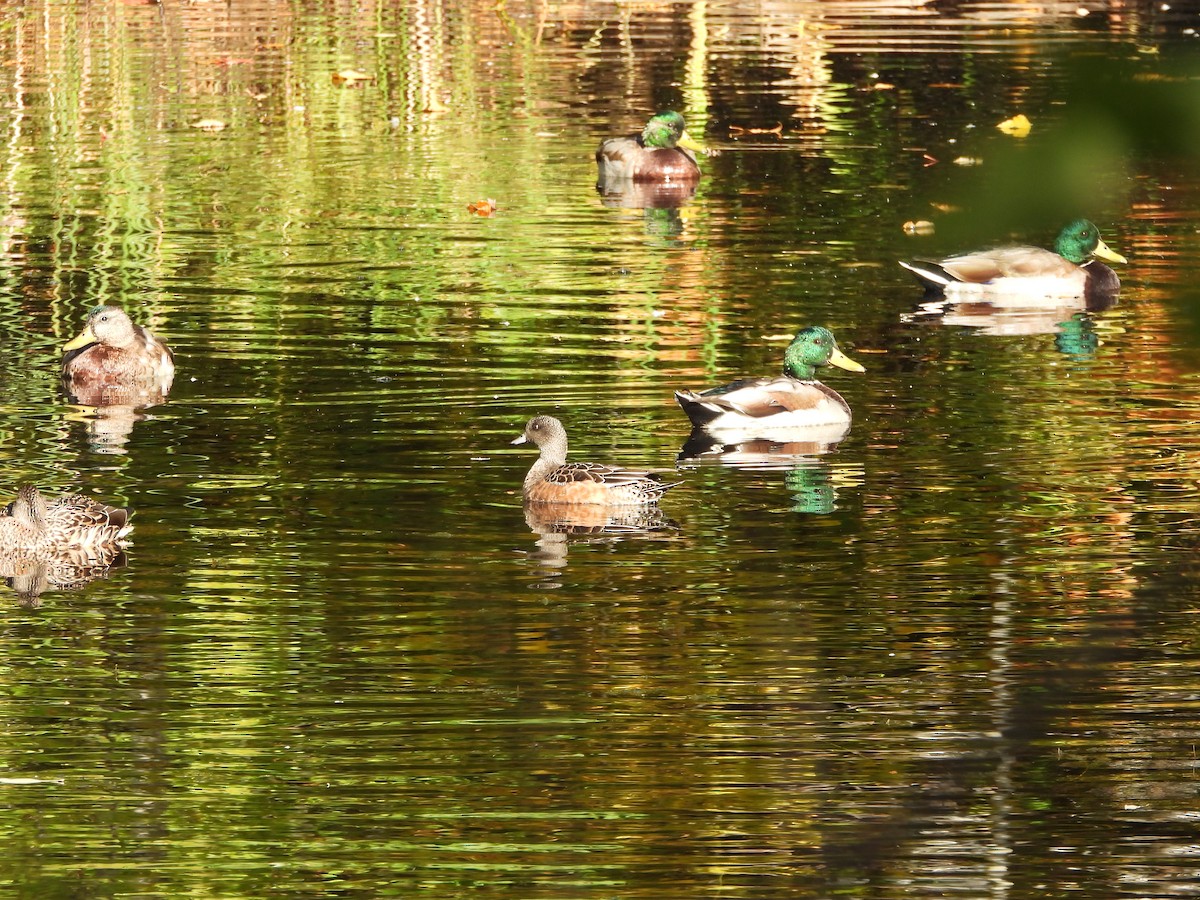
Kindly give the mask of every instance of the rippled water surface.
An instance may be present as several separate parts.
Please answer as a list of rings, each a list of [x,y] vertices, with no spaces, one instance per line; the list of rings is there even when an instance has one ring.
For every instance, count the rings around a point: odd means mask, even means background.
[[[1200,895],[1200,519],[1199,14],[1194,4],[770,2],[73,3],[38,0],[0,10],[0,418],[3,497],[27,481],[55,493],[76,488],[136,509],[133,546],[103,578],[73,586],[17,574],[0,597],[0,883],[16,897],[871,897],[1172,897]],[[689,433],[671,391],[777,371],[788,339],[804,324],[826,324],[866,374],[828,370],[856,416],[848,435],[676,461]],[[930,304],[895,261],[1012,240],[1046,243],[1072,217],[1086,214],[1127,258],[1117,302],[1036,307]],[[522,510],[519,484],[534,455],[509,443],[537,412],[565,421],[574,458],[676,470],[681,483],[646,520],[556,522]],[[172,343],[180,369],[168,403],[141,410],[71,404],[59,382],[60,347],[99,302],[117,302]],[[596,193],[592,154],[601,138],[634,130],[657,108],[678,108],[714,150],[695,195],[666,210]],[[1020,112],[1034,124],[1024,139],[995,127]]]

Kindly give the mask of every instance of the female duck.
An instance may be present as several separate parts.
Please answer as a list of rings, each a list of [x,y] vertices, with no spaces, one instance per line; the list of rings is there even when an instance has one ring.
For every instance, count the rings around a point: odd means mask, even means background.
[[[101,306],[92,310],[83,331],[63,347],[63,375],[73,386],[138,382],[155,382],[168,391],[175,371],[172,352],[166,344],[146,329],[133,323],[122,309],[112,306]]]
[[[551,416],[539,415],[529,420],[522,435],[513,440],[512,445],[532,442],[540,449],[540,456],[530,469],[523,482],[523,495],[526,503],[594,504],[614,506],[644,506],[657,502],[664,492],[678,484],[664,482],[658,474],[647,471],[626,469],[597,463],[579,462],[567,463],[567,434],[561,422]]]
[[[774,378],[744,379],[700,393],[689,391],[676,391],[675,398],[695,427],[711,432],[734,432],[746,439],[781,431],[851,423],[851,411],[845,400],[835,391],[816,380],[816,367],[831,365],[853,372],[864,372],[863,367],[843,354],[837,347],[833,334],[823,327],[811,326],[800,330],[785,352],[783,375]]]
[[[624,180],[636,182],[674,182],[694,184],[702,177],[693,152],[703,148],[686,134],[684,117],[676,111],[659,112],[649,120],[641,133],[605,140],[596,152],[600,186]]]
[[[1097,260],[1125,263],[1126,259],[1109,248],[1101,238],[1097,227],[1086,219],[1077,219],[1066,226],[1057,237],[1054,252],[1033,246],[1009,246],[951,257],[938,262],[926,261],[900,262],[901,266],[912,272],[928,291],[950,295],[1008,295],[1030,297],[1078,297],[1117,292],[1121,283],[1113,270]]]
[[[0,552],[22,551],[30,553],[52,554],[74,549],[97,550],[119,546],[122,538],[132,529],[127,509],[107,506],[82,495],[66,495],[48,503],[35,487],[26,484],[19,489],[17,498],[0,512]]]

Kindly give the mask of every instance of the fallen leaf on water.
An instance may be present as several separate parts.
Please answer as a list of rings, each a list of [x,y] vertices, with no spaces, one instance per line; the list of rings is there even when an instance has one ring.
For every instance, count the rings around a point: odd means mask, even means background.
[[[224,129],[228,126],[224,121],[215,119],[203,119],[193,123],[192,122],[190,127],[212,132],[217,132]]]
[[[982,164],[982,159],[978,157],[961,156],[954,159],[953,164],[961,166],[974,166]]]
[[[934,233],[934,225],[931,221],[925,220],[911,220],[905,222],[902,227],[904,232],[909,235],[929,235]]]
[[[491,217],[497,211],[497,201],[489,197],[488,199],[474,202],[468,205],[468,211],[473,214],[482,217]]]
[[[1000,123],[996,126],[1004,133],[1018,138],[1027,136],[1031,132],[1032,125],[1029,119],[1023,114],[1019,114]]]

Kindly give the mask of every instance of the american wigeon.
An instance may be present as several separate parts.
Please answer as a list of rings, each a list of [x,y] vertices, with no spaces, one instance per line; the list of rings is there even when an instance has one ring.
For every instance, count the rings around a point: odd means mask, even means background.
[[[540,414],[529,420],[522,435],[513,440],[513,444],[532,442],[540,449],[540,456],[530,469],[523,482],[523,496],[527,503],[591,504],[618,506],[623,505],[645,505],[655,503],[665,491],[679,484],[664,482],[661,476],[649,471],[627,469],[598,463],[566,462],[568,443],[565,429],[559,419]]]

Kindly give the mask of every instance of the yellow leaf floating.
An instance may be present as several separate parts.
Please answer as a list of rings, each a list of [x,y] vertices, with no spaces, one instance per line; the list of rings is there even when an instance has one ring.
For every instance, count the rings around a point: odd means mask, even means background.
[[[928,220],[911,220],[905,222],[902,227],[904,232],[910,236],[925,235],[930,235],[934,233],[935,228],[933,223]]]
[[[346,69],[332,73],[332,79],[335,85],[347,87],[353,87],[374,80],[374,76],[352,69]]]
[[[224,121],[215,119],[204,119],[191,123],[190,127],[206,131],[215,132],[222,130],[228,126]]]
[[[1032,125],[1029,119],[1023,114],[1019,114],[998,124],[998,128],[1004,133],[1014,137],[1022,138],[1028,135],[1031,131]]]

